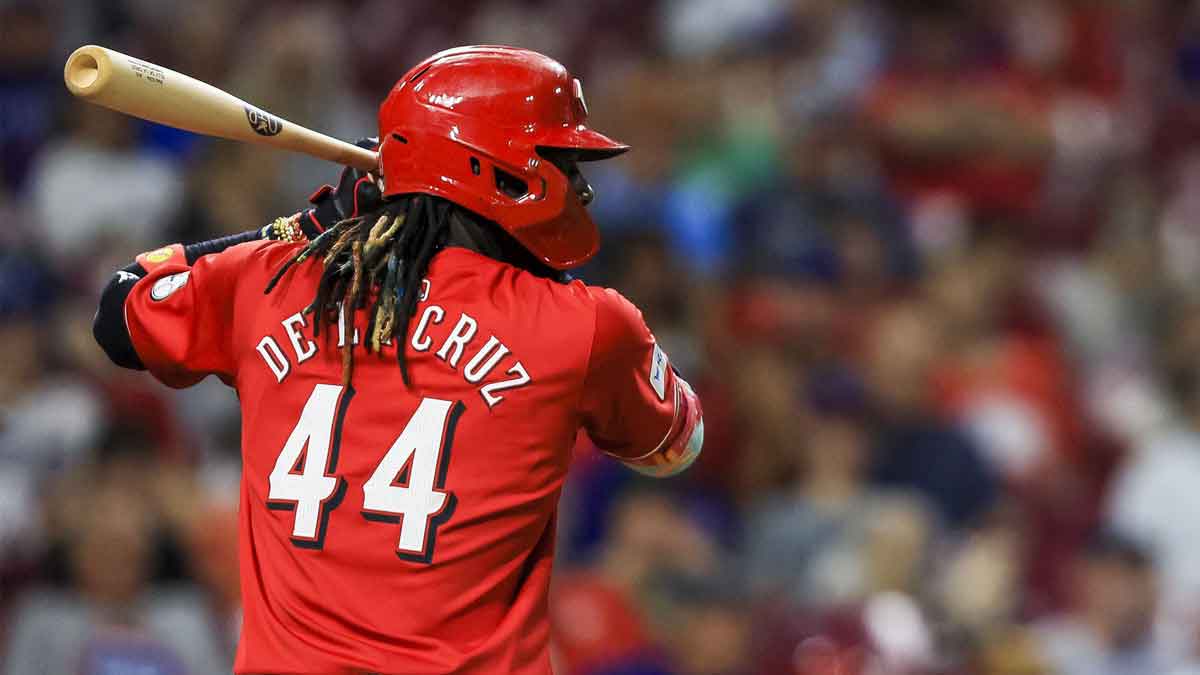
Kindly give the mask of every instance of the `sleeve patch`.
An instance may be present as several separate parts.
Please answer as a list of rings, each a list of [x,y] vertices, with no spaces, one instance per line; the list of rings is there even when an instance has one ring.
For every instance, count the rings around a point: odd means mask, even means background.
[[[190,274],[190,270],[166,276],[156,281],[151,288],[150,293],[152,300],[157,301],[162,301],[184,286],[188,281]]]
[[[664,351],[655,343],[652,358],[649,381],[660,401],[665,401],[666,395],[666,375],[668,367],[668,360]]]
[[[174,252],[170,245],[144,253],[143,255],[148,262],[156,264],[165,262],[171,258]]]

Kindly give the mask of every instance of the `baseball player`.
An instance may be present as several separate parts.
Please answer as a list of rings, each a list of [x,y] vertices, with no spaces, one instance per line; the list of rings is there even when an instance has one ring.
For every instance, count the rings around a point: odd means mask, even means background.
[[[396,83],[379,111],[380,177],[349,169],[310,198],[313,207],[259,230],[195,245],[173,245],[143,254],[113,277],[102,296],[93,331],[104,350],[120,366],[145,369],[170,387],[188,387],[212,373],[237,390],[242,412],[243,474],[240,493],[240,571],[245,617],[234,672],[250,674],[549,674],[547,596],[553,556],[557,504],[577,431],[582,427],[599,448],[642,473],[663,477],[684,470],[700,453],[703,431],[700,402],[657,345],[638,310],[617,292],[572,281],[565,273],[597,252],[598,232],[585,207],[594,197],[578,163],[611,158],[629,148],[585,126],[587,109],[579,80],[544,54],[492,46],[451,49],[423,61]]]

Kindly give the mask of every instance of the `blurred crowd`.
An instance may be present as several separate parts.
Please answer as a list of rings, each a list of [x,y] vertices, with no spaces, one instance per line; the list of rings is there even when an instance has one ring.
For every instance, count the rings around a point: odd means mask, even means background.
[[[558,579],[551,604],[558,672],[567,675],[1196,675],[1200,664],[1200,5],[1192,0],[495,0],[482,1],[0,0],[0,646],[0,674],[204,675],[229,672],[239,619],[235,544],[239,421],[235,396],[214,380],[178,393],[108,363],[89,335],[96,297],[111,271],[149,247],[243,231],[303,208],[312,189],[335,178],[338,168],[313,160],[177,132],[69,100],[59,75],[66,55],[79,44],[100,43],[214,83],[281,116],[349,140],[371,134],[376,106],[394,80],[421,57],[460,43],[509,43],[549,52],[583,77],[595,126],[636,148],[620,159],[589,167],[605,249],[579,276],[629,295],[706,405],[706,446],[700,462],[681,478],[645,483],[580,440],[560,519]]]

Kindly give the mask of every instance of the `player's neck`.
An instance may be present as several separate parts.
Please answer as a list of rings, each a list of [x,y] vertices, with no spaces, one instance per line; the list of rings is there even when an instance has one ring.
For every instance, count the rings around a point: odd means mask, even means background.
[[[465,248],[485,256],[514,266],[539,276],[558,280],[566,275],[551,269],[539,261],[508,235],[498,226],[456,209],[450,218],[449,232],[446,245]]]

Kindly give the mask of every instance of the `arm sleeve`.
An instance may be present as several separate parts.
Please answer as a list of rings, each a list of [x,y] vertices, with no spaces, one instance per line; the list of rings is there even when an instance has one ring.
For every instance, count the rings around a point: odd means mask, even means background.
[[[584,428],[597,447],[637,470],[656,476],[670,475],[686,469],[699,453],[703,433],[702,414],[698,399],[687,384],[670,365],[668,358],[647,327],[639,310],[617,292],[605,288],[601,293],[596,309],[595,330],[581,405]]]
[[[94,339],[114,364],[124,368],[139,370],[146,370],[133,347],[125,320],[124,309],[125,301],[132,289],[146,272],[136,262],[115,273],[101,293],[99,305],[93,321],[92,327]]]
[[[174,245],[139,255],[137,261],[147,273],[128,290],[124,303],[124,319],[132,348],[138,359],[156,378],[169,386],[179,388],[193,385],[211,373],[230,383],[235,375],[235,360],[232,348],[233,309],[238,265],[238,249],[199,256],[191,265],[183,246]]]
[[[93,320],[93,335],[99,345],[116,365],[130,369],[145,370],[145,366],[134,348],[126,321],[125,303],[137,282],[147,275],[147,269],[140,261],[156,252],[149,252],[115,273],[102,291],[97,312]],[[267,232],[267,227],[189,245],[183,247],[183,260],[189,268],[202,256],[220,252],[235,245],[264,238]],[[171,246],[159,251],[170,251]],[[162,263],[149,263],[153,266]]]

